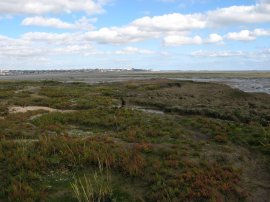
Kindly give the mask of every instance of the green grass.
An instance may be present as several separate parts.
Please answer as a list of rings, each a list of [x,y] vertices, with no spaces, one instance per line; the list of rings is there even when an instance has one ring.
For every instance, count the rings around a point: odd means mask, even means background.
[[[102,164],[99,160],[99,170],[93,173],[89,176],[84,175],[83,177],[75,177],[74,182],[70,184],[72,188],[77,200],[81,202],[104,201],[112,201],[113,199],[113,193],[112,180],[109,168],[107,165],[104,169]]]
[[[265,94],[249,94],[228,87],[224,85],[160,79],[91,85],[81,83],[65,83],[49,81],[35,82],[0,82],[0,201],[242,201],[251,200],[256,196],[260,196],[256,200],[265,200],[269,198],[269,194],[270,152],[270,106],[270,96]],[[66,112],[47,112],[41,110],[15,114],[9,113],[8,108],[14,106],[45,106],[63,110],[74,110]],[[160,110],[165,114],[158,114],[141,110],[138,107]],[[122,99],[126,101],[126,107],[121,107]]]

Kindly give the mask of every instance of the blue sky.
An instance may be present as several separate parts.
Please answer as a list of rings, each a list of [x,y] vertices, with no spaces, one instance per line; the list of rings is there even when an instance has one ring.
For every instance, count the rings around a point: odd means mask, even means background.
[[[178,0],[51,0],[1,0],[0,5],[0,68],[9,69],[31,69],[96,68],[143,68],[157,70],[270,70],[270,0]]]

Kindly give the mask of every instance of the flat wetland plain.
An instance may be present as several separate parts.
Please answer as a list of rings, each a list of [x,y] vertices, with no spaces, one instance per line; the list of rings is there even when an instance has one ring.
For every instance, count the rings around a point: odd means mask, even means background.
[[[0,201],[149,201],[268,201],[270,197],[270,113],[269,72],[187,72],[108,72],[106,73],[77,73],[6,76],[0,76]],[[243,91],[255,91],[250,93]]]
[[[37,74],[29,74],[9,76],[0,76],[0,80],[17,80],[21,81],[26,80],[36,81],[45,80],[50,80],[66,82],[77,82],[94,83],[113,82],[133,80],[147,79],[156,78],[163,78],[183,80],[190,80],[204,82],[210,82],[221,83],[229,85],[234,88],[238,88],[244,91],[249,92],[265,92],[270,94],[270,71],[247,71],[219,72],[191,72],[169,71],[162,71],[158,72],[148,71],[150,72],[142,71],[137,72],[131,71],[125,71],[121,72],[77,72],[55,73],[45,74],[47,73]]]

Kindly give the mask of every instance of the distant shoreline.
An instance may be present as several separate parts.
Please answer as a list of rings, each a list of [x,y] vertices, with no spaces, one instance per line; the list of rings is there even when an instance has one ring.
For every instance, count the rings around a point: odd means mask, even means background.
[[[189,80],[201,82],[210,82],[226,84],[234,88],[237,88],[243,91],[248,92],[257,92],[270,94],[270,71],[238,71],[216,72],[212,71],[206,72],[197,72],[161,71],[156,72],[154,71],[104,71],[106,72],[98,71],[55,71],[47,73],[45,72],[24,74],[12,75],[4,75],[0,76],[0,80],[21,81],[34,81],[51,80],[63,82],[80,82],[91,83],[118,82],[132,80],[150,79],[157,78],[164,78],[182,80]]]

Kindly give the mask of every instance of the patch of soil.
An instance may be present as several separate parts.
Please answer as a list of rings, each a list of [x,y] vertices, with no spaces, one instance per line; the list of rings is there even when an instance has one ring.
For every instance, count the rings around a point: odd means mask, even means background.
[[[74,112],[74,110],[62,110],[54,109],[49,107],[35,106],[28,106],[24,107],[18,106],[14,106],[9,108],[9,113],[13,114],[16,113],[25,113],[29,111],[35,111],[42,110],[50,112],[60,112],[65,113]]]

